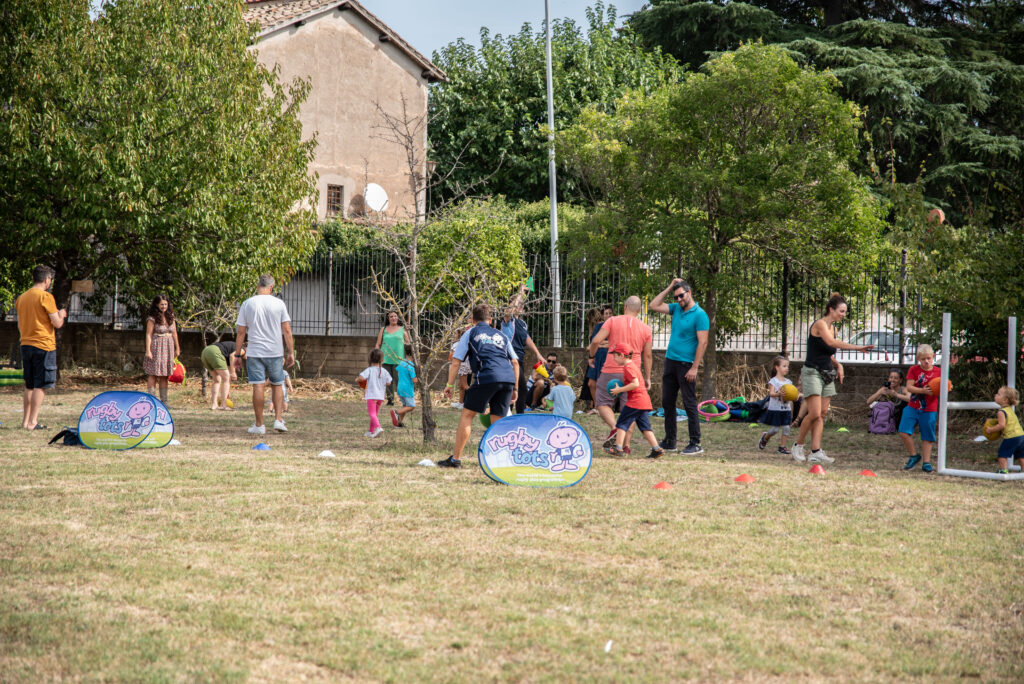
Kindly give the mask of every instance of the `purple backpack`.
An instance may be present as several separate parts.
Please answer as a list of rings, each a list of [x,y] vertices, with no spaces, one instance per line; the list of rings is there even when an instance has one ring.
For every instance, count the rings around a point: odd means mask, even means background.
[[[877,434],[891,434],[896,432],[895,415],[895,405],[889,401],[877,401],[871,409],[869,424],[868,428],[870,433]]]

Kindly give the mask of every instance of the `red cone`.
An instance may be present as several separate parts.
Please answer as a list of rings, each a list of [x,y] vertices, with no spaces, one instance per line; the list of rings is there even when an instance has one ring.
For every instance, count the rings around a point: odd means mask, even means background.
[[[755,478],[748,474],[744,473],[734,479],[735,482],[742,483],[753,483],[755,480]]]
[[[668,483],[664,481],[654,484],[654,489],[661,490],[670,490],[673,486]]]
[[[825,474],[824,468],[819,464],[814,464],[809,470],[810,473],[815,474]]]
[[[872,471],[868,469],[863,469],[865,470],[860,471],[860,475],[868,477],[877,477],[877,475]]]

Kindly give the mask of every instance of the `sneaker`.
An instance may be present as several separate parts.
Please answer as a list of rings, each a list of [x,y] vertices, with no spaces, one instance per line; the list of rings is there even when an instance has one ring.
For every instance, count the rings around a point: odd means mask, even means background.
[[[927,473],[931,473],[935,470],[933,466],[930,462],[925,462],[922,466],[922,470]]]
[[[262,425],[258,425],[254,424],[248,428],[247,432],[251,434],[255,434],[262,435],[266,433],[266,428]]]
[[[615,443],[615,436],[617,432],[617,428],[613,428],[611,432],[602,445],[607,448]]]
[[[625,455],[625,454],[622,448],[613,443],[612,444],[604,447],[605,452],[613,456],[621,457]]]
[[[758,443],[758,450],[764,450],[767,445],[769,440],[769,436],[767,432],[762,432],[761,436]]]
[[[785,455],[791,455],[791,451],[785,447],[781,446],[777,448],[777,453]]]
[[[273,429],[277,432],[281,433],[285,433],[288,431],[284,421],[280,420],[275,420],[273,425]]]
[[[370,431],[368,431],[364,433],[364,437],[371,438],[373,437],[373,433]]]
[[[794,444],[791,454],[794,461],[799,462],[805,462],[806,458],[804,454],[804,449],[803,445],[799,444]]]
[[[627,445],[622,447],[622,451],[626,456],[630,456],[631,454],[631,447]]]
[[[438,461],[436,465],[440,467],[455,468],[461,468],[461,459],[456,459],[452,456],[450,456],[444,460]]]
[[[651,449],[650,453],[647,456],[648,459],[655,459],[659,458],[664,454],[665,450],[660,447],[656,447]]]
[[[825,452],[819,449],[818,451],[814,451],[809,455],[807,457],[807,462],[812,463],[834,463],[835,459],[827,456]]]
[[[393,426],[400,427],[400,422],[398,416],[397,411],[391,409],[390,414]]]
[[[703,448],[698,444],[690,444],[681,451],[685,455],[695,455],[699,454],[704,453]]]
[[[914,455],[909,457],[904,467],[904,470],[911,470],[921,461],[921,457],[918,453]]]
[[[678,451],[675,441],[670,441],[663,439],[659,444],[660,448],[665,451]]]
[[[1008,475],[1011,472],[1007,469],[999,469],[995,472],[998,474]]]
[[[450,407],[454,409],[461,409],[464,407],[462,403],[458,402],[451,402]]]
[[[383,428],[379,427],[371,433],[371,438],[375,438],[379,436],[384,433],[384,432]]]

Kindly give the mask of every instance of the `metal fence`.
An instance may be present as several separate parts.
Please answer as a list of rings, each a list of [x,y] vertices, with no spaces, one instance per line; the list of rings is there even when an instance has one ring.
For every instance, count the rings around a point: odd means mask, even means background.
[[[280,291],[292,318],[293,332],[302,335],[369,336],[377,334],[391,305],[378,296],[380,289],[401,292],[401,272],[394,256],[382,249],[371,248],[337,257],[332,250],[314,255],[307,268],[295,275]],[[794,358],[803,358],[809,325],[821,315],[831,284],[821,279],[795,275],[784,260],[747,258],[726,264],[739,285],[718,296],[722,310],[741,312],[733,323],[738,331],[719,342],[718,350],[786,353]],[[888,255],[867,272],[845,280],[844,287],[850,311],[840,331],[840,339],[879,346],[875,352],[850,359],[894,364],[914,358],[907,348],[921,332],[901,312],[920,308],[920,295],[909,284],[905,251]],[[617,270],[561,258],[561,333],[563,346],[581,346],[589,341],[588,313],[593,309],[609,303],[618,314],[626,297],[635,294]],[[534,289],[524,315],[537,345],[553,345],[549,254],[530,254],[526,258]],[[102,313],[93,315],[86,307],[84,296],[75,294],[69,308],[69,321],[111,324],[121,329],[138,329],[139,315],[101,293],[90,297],[106,297]],[[652,295],[644,296],[644,320],[653,328],[655,349],[665,349],[670,335],[669,317],[645,312]],[[706,293],[694,292],[696,301],[703,304]]]

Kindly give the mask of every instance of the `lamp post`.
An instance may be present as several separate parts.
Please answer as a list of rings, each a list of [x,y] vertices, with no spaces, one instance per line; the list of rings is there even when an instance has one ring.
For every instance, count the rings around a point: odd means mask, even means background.
[[[549,170],[550,226],[552,301],[553,324],[552,328],[553,346],[559,349],[562,345],[560,319],[560,279],[559,258],[557,246],[558,236],[557,213],[557,196],[554,139],[554,120],[550,7],[550,0],[545,0],[546,58],[546,73],[547,107],[549,134],[548,164]]]

